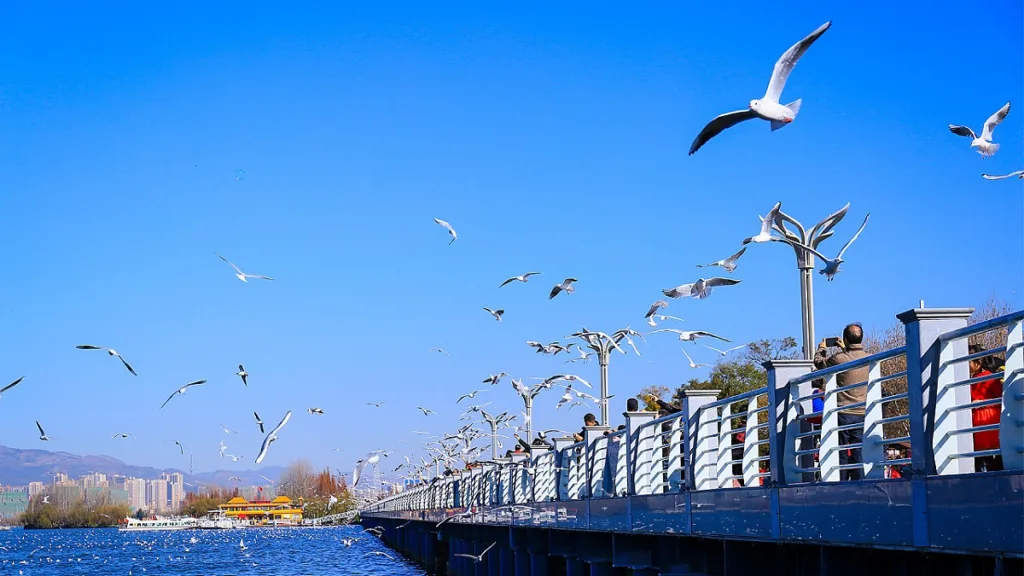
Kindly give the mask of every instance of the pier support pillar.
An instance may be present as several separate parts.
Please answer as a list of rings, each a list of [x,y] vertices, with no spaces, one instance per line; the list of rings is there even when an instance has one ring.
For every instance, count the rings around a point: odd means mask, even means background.
[[[518,549],[514,551],[515,576],[531,576],[530,565],[530,553],[525,549]]]
[[[652,568],[635,568],[631,571],[633,576],[660,576],[660,571],[656,569]]]
[[[530,552],[530,572],[531,576],[547,576],[547,569],[548,555],[544,552]]]
[[[589,576],[611,576],[612,572],[612,565],[610,561],[594,561],[590,562],[590,569]]]
[[[497,576],[503,576],[501,549],[497,544],[494,548],[489,551],[485,557],[483,564],[486,568],[483,573],[486,576],[492,575]]]
[[[436,545],[435,547],[436,537],[432,534],[424,531],[419,533],[421,544],[422,556],[420,560],[424,565],[432,568],[436,562]]]
[[[498,555],[500,558],[500,570],[493,573],[500,574],[500,576],[515,576],[515,557],[514,552],[511,548],[503,547],[498,548]]]

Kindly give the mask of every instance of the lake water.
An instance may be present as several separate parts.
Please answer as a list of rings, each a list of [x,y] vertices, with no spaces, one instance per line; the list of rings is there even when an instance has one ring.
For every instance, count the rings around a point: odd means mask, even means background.
[[[109,576],[114,575],[152,576],[167,575],[312,575],[335,574],[404,576],[425,575],[425,571],[385,547],[372,535],[355,526],[342,527],[212,530],[191,530],[160,532],[119,532],[115,529],[37,530],[0,531],[0,575],[46,576],[57,575]],[[342,538],[360,538],[350,547],[343,546]],[[374,551],[385,552],[395,559],[366,554]],[[245,541],[246,550],[241,550],[240,539]]]

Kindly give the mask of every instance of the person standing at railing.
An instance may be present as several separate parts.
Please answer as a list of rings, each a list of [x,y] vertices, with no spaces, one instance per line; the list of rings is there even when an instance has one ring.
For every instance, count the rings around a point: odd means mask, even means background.
[[[854,384],[863,383],[858,387],[840,392],[836,395],[839,409],[838,422],[839,427],[851,426],[851,429],[840,430],[839,435],[840,450],[839,457],[840,465],[857,464],[862,463],[861,447],[847,448],[843,446],[862,443],[867,386],[869,371],[867,366],[841,372],[836,375],[836,385],[840,388]],[[839,365],[869,356],[863,346],[863,329],[859,323],[851,323],[844,328],[842,339],[837,342],[840,351],[829,357],[827,339],[823,339],[819,345],[814,358],[814,364],[817,370]],[[859,480],[862,476],[862,469],[842,469],[840,476],[841,480]],[[843,407],[855,405],[849,408]]]
[[[972,402],[1002,398],[1002,383],[997,377],[970,384],[970,394]],[[995,372],[1001,372],[1000,362],[992,355],[969,360],[970,378],[981,378],[991,375]],[[1001,406],[996,404],[972,409],[972,425],[976,427],[995,424],[999,424]],[[999,449],[1000,445],[998,429],[973,433],[975,451]],[[1001,455],[995,455],[975,458],[975,468],[977,472],[1004,470]],[[968,353],[973,354],[984,352],[985,348],[977,344],[970,344]]]
[[[584,415],[584,426],[579,433],[574,434],[573,436],[576,442],[580,442],[584,440],[586,427],[600,426],[599,422],[596,420],[596,416],[592,413],[588,413]]]

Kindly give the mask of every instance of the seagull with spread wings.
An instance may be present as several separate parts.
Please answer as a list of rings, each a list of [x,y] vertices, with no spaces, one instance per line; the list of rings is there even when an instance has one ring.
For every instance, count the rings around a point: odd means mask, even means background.
[[[983,178],[989,180],[999,180],[1011,178],[1024,179],[1024,170],[1020,170],[1004,175],[992,175],[985,173],[981,174]]]
[[[703,299],[707,298],[715,287],[726,286],[731,286],[739,283],[742,281],[718,277],[714,277],[709,279],[700,278],[694,282],[681,285],[673,288],[663,289],[663,294],[671,298],[690,297],[697,299]]]
[[[47,436],[38,420],[35,421],[35,422],[38,429],[40,433],[39,439],[42,441],[49,441],[53,439]]]
[[[118,358],[129,372],[133,375],[137,375],[135,371],[127,361],[114,349],[91,345],[79,345],[75,348],[85,350],[105,350],[109,356],[114,356]]]
[[[695,363],[686,351],[685,348],[681,350],[686,357],[688,361],[690,368],[695,369],[701,367],[708,367],[711,365],[704,363]]]
[[[457,234],[453,227],[447,222],[437,218],[432,219],[439,225],[447,229],[448,233],[453,237],[449,243],[450,246],[457,238]]]
[[[206,383],[206,379],[191,382],[185,385],[178,389],[168,397],[160,407],[162,409],[172,399],[177,395],[181,394],[185,394],[188,389],[194,386],[202,385]]]
[[[493,310],[487,307],[483,307],[483,311],[484,310],[493,316],[496,320],[500,322],[505,311],[503,309]]]
[[[248,278],[260,279],[269,280],[274,280],[274,278],[262,275],[248,274],[243,272],[235,265],[230,261],[219,254],[215,252],[215,256],[216,255],[222,260],[229,264],[236,272],[235,276],[239,278],[243,282],[247,282]]]
[[[675,329],[657,329],[650,333],[669,332],[677,334],[680,341],[687,341],[695,343],[698,338],[705,337],[711,337],[726,342],[732,342],[729,340],[705,331],[686,331]]]
[[[442,348],[431,348],[427,351],[430,352],[434,352],[443,353],[450,358],[451,356],[449,352]]]
[[[659,309],[667,307],[670,304],[665,300],[658,300],[651,305],[648,311],[645,315],[645,318],[649,318],[658,312]]]
[[[434,413],[433,411],[427,408],[421,406],[417,406],[417,409],[421,411],[422,412],[424,416],[428,416],[430,414]]]
[[[824,256],[815,249],[801,243],[786,239],[786,241],[794,246],[808,251],[816,256],[824,262],[825,267],[818,272],[826,276],[827,281],[832,281],[839,270],[840,265],[844,263],[843,256],[846,251],[859,236],[864,229],[870,216],[870,213],[866,215],[860,227],[850,240],[845,244],[834,259],[830,259]]]
[[[504,286],[515,281],[527,284],[529,277],[541,274],[538,272],[528,272],[519,276],[514,276],[507,279],[499,285],[499,288]]]
[[[737,346],[723,350],[704,344],[701,345],[707,348],[716,352],[722,356],[727,356],[730,352],[744,348],[745,348],[749,345],[744,344],[744,345]]]
[[[241,363],[238,366],[238,372],[235,373],[235,375],[239,376],[245,386],[247,387],[247,380],[248,374]]]
[[[1011,105],[1009,101],[1006,104],[988,118],[984,124],[981,136],[976,135],[972,129],[966,126],[949,124],[949,129],[952,133],[960,136],[972,138],[970,148],[977,148],[977,152],[985,158],[990,157],[998,151],[1000,145],[992,142],[992,134],[995,128],[1005,119],[1009,112]]]
[[[0,397],[4,393],[21,383],[25,376],[20,377],[11,383],[7,385],[0,389]]]
[[[453,554],[454,557],[463,557],[471,559],[475,563],[473,564],[478,564],[482,562],[485,554],[495,546],[498,542],[493,542],[488,546],[478,555],[469,554],[461,553]]]
[[[255,464],[260,464],[265,457],[271,444],[278,439],[277,433],[281,430],[290,419],[292,412],[288,410],[278,425],[265,437],[259,453],[255,460]]]
[[[776,203],[765,217],[761,219],[761,226],[758,234],[743,240],[742,244],[771,242],[780,240],[780,238],[772,234],[773,225],[780,229],[784,229],[783,222],[780,215],[781,207],[781,201]]]
[[[769,121],[773,132],[794,121],[801,108],[801,98],[788,104],[782,105],[779,99],[790,74],[798,61],[815,41],[829,29],[832,21],[828,21],[788,49],[775,64],[765,95],[761,98],[750,101],[747,109],[722,114],[715,118],[704,127],[692,143],[688,154],[693,154],[711,139],[723,131],[743,121],[758,118]]]
[[[482,381],[482,383],[493,385],[497,385],[502,377],[508,376],[508,373],[502,372],[496,375],[491,375],[487,378]]]
[[[697,268],[710,267],[716,267],[714,266],[722,267],[726,272],[731,273],[737,268],[736,261],[745,253],[746,248],[745,246],[727,258],[708,264],[698,264]]]
[[[253,412],[256,422],[259,426],[261,434],[265,433],[264,430],[264,424],[259,415],[257,412],[253,411]]]
[[[562,283],[554,285],[549,295],[549,299],[552,299],[560,293],[564,291],[567,294],[571,294],[575,292],[575,288],[574,283],[578,281],[577,278],[569,277],[564,279]]]
[[[459,403],[464,399],[473,399],[479,393],[486,390],[480,389],[478,390],[473,390],[472,392],[461,395],[456,402]]]

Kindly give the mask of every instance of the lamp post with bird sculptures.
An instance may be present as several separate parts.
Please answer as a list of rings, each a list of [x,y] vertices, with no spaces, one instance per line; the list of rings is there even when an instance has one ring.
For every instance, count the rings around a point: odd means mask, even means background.
[[[601,407],[601,421],[604,425],[609,426],[609,392],[608,367],[611,351],[616,349],[625,354],[624,350],[619,346],[619,342],[628,337],[641,334],[627,327],[609,335],[603,332],[591,332],[584,327],[578,332],[572,334],[566,338],[577,338],[585,342],[588,348],[597,354],[600,367],[600,385],[601,389],[599,402]]]

